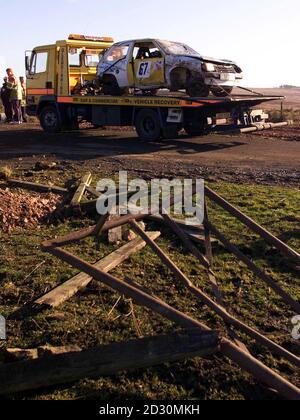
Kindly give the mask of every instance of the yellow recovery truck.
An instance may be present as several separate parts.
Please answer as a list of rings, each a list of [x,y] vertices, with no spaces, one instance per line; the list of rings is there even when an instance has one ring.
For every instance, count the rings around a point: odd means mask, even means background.
[[[86,121],[91,123],[96,127],[108,125],[113,126],[135,126],[140,138],[147,140],[158,140],[162,138],[173,138],[177,136],[179,131],[184,128],[187,133],[191,136],[201,135],[220,124],[224,125],[230,123],[235,128],[248,130],[266,127],[265,120],[269,117],[261,111],[252,110],[253,107],[266,101],[283,100],[283,97],[265,96],[257,94],[235,96],[231,95],[223,98],[214,97],[192,98],[180,93],[172,96],[168,91],[163,90],[157,95],[141,93],[135,90],[123,96],[113,96],[105,95],[97,79],[97,67],[102,56],[113,44],[113,39],[109,37],[94,37],[82,35],[70,35],[67,40],[59,41],[52,45],[41,46],[26,52],[27,94],[27,114],[39,117],[41,126],[46,132],[53,133],[66,129],[78,129],[80,121]]]

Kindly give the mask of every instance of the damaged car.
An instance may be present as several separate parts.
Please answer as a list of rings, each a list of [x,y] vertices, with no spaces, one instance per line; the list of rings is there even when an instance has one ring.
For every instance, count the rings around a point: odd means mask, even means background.
[[[97,77],[105,95],[120,95],[128,93],[129,89],[141,90],[145,93],[155,94],[157,90],[166,88],[173,92],[185,90],[190,97],[206,97],[211,93],[216,96],[223,97],[231,94],[233,89],[240,82],[243,77],[242,69],[233,61],[210,58],[201,55],[190,47],[182,43],[152,39],[136,40],[126,41],[115,44],[101,57],[97,70]]]

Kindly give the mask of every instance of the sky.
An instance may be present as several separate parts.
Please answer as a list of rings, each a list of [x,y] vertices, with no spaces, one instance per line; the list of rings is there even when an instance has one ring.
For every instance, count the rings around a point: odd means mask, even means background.
[[[237,62],[245,74],[244,85],[254,87],[276,87],[283,84],[300,85],[300,55],[299,51],[300,19],[300,0],[253,0],[246,2],[239,0],[104,0],[54,0],[47,2],[32,0],[10,0],[1,4],[0,37],[0,76],[4,76],[5,68],[13,67],[17,75],[24,75],[24,52],[36,46],[53,43],[57,40],[64,39],[71,33],[105,36],[112,36],[117,41],[150,37],[184,42],[204,55],[219,58],[226,58]]]

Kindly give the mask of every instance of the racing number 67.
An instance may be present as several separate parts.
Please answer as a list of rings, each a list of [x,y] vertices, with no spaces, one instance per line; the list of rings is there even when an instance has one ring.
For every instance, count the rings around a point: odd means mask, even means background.
[[[147,62],[145,62],[140,64],[138,73],[139,77],[144,77],[148,75],[149,73],[149,63]]]

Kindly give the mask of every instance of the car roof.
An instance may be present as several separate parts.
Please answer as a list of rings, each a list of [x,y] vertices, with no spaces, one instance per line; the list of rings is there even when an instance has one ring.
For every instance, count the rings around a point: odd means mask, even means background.
[[[135,39],[123,41],[115,43],[114,45],[121,45],[130,43],[135,42],[154,42],[158,41],[158,42],[161,40],[157,39],[150,38],[147,38],[143,39]]]

